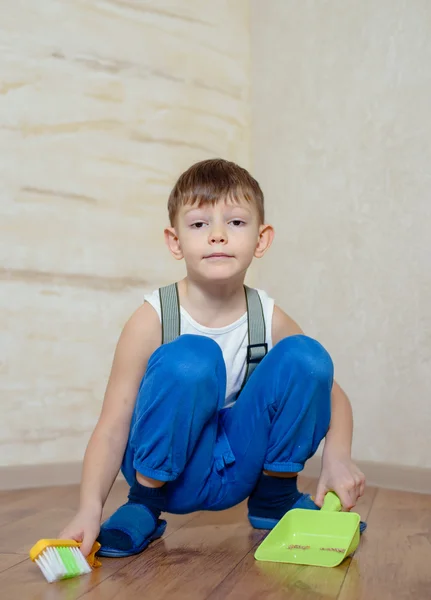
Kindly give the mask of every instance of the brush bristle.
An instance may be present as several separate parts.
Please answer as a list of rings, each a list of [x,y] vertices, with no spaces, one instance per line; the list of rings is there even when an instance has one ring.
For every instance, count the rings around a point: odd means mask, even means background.
[[[61,546],[57,547],[49,547],[44,550],[35,561],[41,570],[46,579],[49,583],[59,580],[73,577],[88,573],[92,570],[79,548],[75,547],[66,547]]]

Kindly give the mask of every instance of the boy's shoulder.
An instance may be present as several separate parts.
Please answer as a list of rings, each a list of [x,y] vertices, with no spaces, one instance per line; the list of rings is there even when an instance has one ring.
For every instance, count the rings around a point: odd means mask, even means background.
[[[304,333],[298,324],[276,304],[274,306],[272,322],[272,339],[274,345],[283,338],[295,335],[301,335]]]
[[[122,332],[133,332],[133,336],[140,336],[144,339],[151,339],[156,340],[160,337],[161,325],[157,312],[151,304],[144,301],[132,314],[127,321]]]

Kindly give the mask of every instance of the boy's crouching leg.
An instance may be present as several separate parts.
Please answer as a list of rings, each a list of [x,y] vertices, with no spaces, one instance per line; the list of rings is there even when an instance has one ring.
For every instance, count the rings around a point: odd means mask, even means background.
[[[274,387],[272,395],[276,409],[272,417],[272,424],[265,465],[267,471],[296,473],[303,469],[305,461],[314,454],[329,428],[331,412],[331,393],[333,382],[333,363],[329,354],[319,342],[304,335],[297,335],[282,339],[272,350],[266,358],[272,361],[272,371],[274,379]]]
[[[123,463],[123,472],[131,486],[127,503],[119,508],[103,525],[98,539],[102,546],[99,555],[115,557],[127,556],[141,552],[149,543],[163,534],[167,522],[159,518],[166,505],[166,482],[176,480],[184,469],[207,423],[213,419],[224,400],[225,390],[225,367],[222,354],[218,345],[210,339],[198,336],[184,335],[173,342],[160,347],[149,360],[146,373],[140,388],[132,421],[129,439]]]
[[[223,404],[225,392],[225,366],[220,348],[213,340],[199,336],[184,335],[173,342],[160,347],[150,359],[145,377],[140,388],[130,434],[130,445],[133,450],[133,469],[146,477],[162,481],[173,481],[181,474],[199,438],[203,428]]]
[[[322,386],[324,390],[329,391],[332,389],[333,379],[333,362],[327,350],[316,340],[310,337],[303,335],[296,335],[284,338],[274,346],[267,358],[276,362],[284,372],[289,371],[289,377],[304,376],[309,377]]]
[[[331,357],[322,345],[317,341],[304,335],[295,335],[281,340],[271,351],[267,357],[268,361],[272,361],[272,368],[275,379],[275,389],[272,396],[276,402],[278,415],[273,419],[273,433],[280,435],[279,426],[281,419],[288,419],[289,428],[288,437],[292,437],[298,446],[299,438],[304,438],[309,442],[305,445],[309,450],[309,456],[304,455],[304,459],[308,458],[314,454],[328,430],[331,414],[331,393],[334,375],[334,367]],[[303,460],[292,466],[301,470],[304,461]]]
[[[273,385],[269,403],[270,424],[267,450],[264,463],[264,469],[248,501],[250,522],[256,528],[272,528],[285,513],[293,508],[318,509],[309,495],[299,492],[297,486],[297,473],[303,470],[305,462],[314,454],[329,428],[331,409],[331,393],[333,382],[333,364],[329,355],[320,343],[306,336],[287,337],[276,345],[267,356],[267,368],[273,379]]]

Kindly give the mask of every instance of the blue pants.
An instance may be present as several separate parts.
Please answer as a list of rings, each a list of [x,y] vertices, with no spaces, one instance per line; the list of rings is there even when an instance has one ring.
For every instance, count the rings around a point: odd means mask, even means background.
[[[226,381],[225,365],[220,347],[210,338],[193,335],[182,335],[174,341],[158,348],[151,356],[139,390],[121,471],[130,485],[134,484],[136,471],[148,477],[167,482],[167,512],[186,513],[198,510],[220,510],[236,505],[249,496],[264,469],[277,472],[298,472],[303,469],[305,461],[313,455],[327,432],[330,421],[330,399],[333,380],[333,364],[328,354],[318,342],[302,335],[285,338],[272,349],[257,367],[232,407],[224,408]]]

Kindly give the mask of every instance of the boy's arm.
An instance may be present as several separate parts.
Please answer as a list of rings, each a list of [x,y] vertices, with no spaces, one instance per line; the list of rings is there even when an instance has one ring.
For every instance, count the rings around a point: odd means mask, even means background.
[[[331,395],[331,423],[325,439],[324,456],[334,454],[334,455],[351,457],[351,450],[353,434],[353,415],[350,401],[345,393],[334,379]]]
[[[80,492],[80,504],[78,514],[59,536],[82,540],[82,551],[87,554],[98,534],[103,506],[120,468],[128,438],[131,419],[140,383],[145,372],[148,359],[161,342],[161,325],[155,310],[146,302],[132,316],[126,324],[120,336],[116,349],[100,416],[92,434],[85,453]]]
[[[325,494],[330,490],[334,490],[339,496],[344,508],[350,510],[355,505],[358,498],[364,493],[365,481],[364,475],[351,460],[351,451],[353,431],[353,419],[351,405],[347,396],[338,384],[334,380],[331,396],[331,420],[329,429],[326,436],[322,460],[322,470],[315,501],[318,506],[322,506]],[[272,334],[273,345],[285,337],[304,333],[295,321],[294,321],[276,305],[273,312]]]

